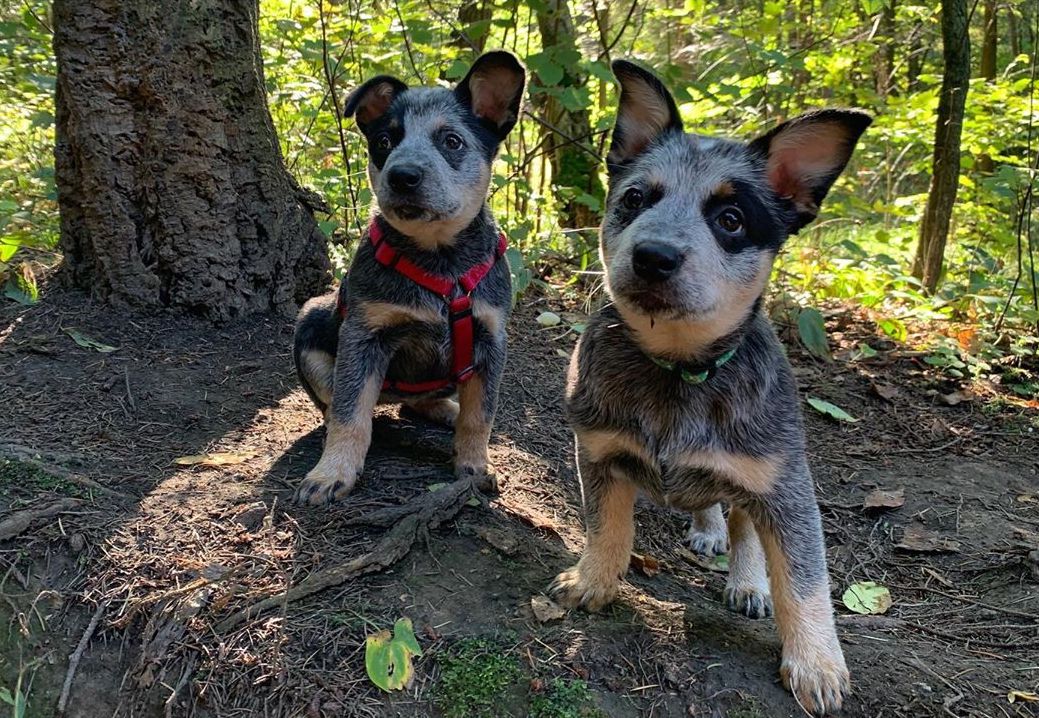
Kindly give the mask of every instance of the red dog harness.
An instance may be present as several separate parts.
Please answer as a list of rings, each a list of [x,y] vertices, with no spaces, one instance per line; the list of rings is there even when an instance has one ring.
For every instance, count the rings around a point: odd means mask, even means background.
[[[465,382],[473,376],[474,333],[471,294],[507,249],[507,241],[504,233],[499,233],[499,241],[494,255],[485,261],[472,267],[456,279],[431,273],[414,263],[387,243],[382,229],[374,218],[368,230],[370,240],[375,250],[375,260],[384,266],[392,269],[415,283],[439,296],[448,305],[448,319],[452,350],[452,377],[416,383],[385,380],[381,388],[397,393],[416,394],[432,392]],[[345,318],[347,307],[342,303],[341,296],[337,298],[337,312],[341,318]]]

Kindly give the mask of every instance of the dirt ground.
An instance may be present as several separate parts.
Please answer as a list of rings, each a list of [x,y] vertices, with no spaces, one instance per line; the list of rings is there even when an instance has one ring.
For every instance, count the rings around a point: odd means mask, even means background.
[[[573,310],[542,299],[527,299],[512,319],[510,362],[491,451],[503,491],[484,505],[474,501],[418,539],[400,561],[301,598],[277,596],[386,547],[395,508],[429,500],[450,481],[450,432],[381,407],[362,483],[346,503],[329,510],[300,508],[289,503],[294,484],[318,458],[321,445],[320,417],[298,387],[290,361],[291,320],[263,316],[217,328],[187,319],[107,309],[77,294],[51,289],[36,307],[0,304],[0,504],[0,687],[28,697],[27,716],[55,716],[71,662],[77,664],[64,703],[68,716],[579,716],[797,716],[803,713],[777,681],[779,642],[772,620],[753,621],[727,612],[720,602],[724,566],[695,558],[679,544],[688,520],[682,514],[639,503],[636,551],[659,562],[659,572],[631,570],[619,601],[600,615],[574,613],[542,623],[531,608],[556,573],[574,562],[582,544],[580,505],[570,436],[561,412],[562,376],[574,333],[538,327],[533,318],[544,309]],[[803,393],[837,403],[860,421],[841,424],[806,407],[811,461],[823,510],[839,630],[855,685],[847,716],[1036,716],[1039,707],[1039,566],[1039,465],[1039,411],[988,395],[947,407],[941,398],[955,388],[932,377],[918,355],[882,341],[866,319],[850,310],[833,309],[828,326],[839,348],[867,338],[881,352],[869,361],[818,362],[789,345]],[[389,696],[367,681],[364,663],[365,635],[410,617],[423,651],[409,689]],[[840,603],[846,586],[867,579],[889,586],[894,604],[884,616],[855,616]],[[904,489],[905,505],[892,510],[866,511],[863,497],[877,489]],[[175,458],[224,453],[225,465],[174,464]],[[237,624],[232,620],[243,608],[274,595],[268,609]],[[76,344],[72,334],[116,348],[108,353]]]

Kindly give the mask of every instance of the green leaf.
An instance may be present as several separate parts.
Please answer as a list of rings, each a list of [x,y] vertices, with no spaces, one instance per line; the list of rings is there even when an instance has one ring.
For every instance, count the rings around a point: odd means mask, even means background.
[[[800,310],[797,321],[800,340],[811,354],[828,361],[832,359],[827,340],[824,320],[820,312],[814,308]]]
[[[891,594],[888,588],[872,581],[865,581],[851,585],[842,596],[843,603],[849,610],[864,615],[881,614],[886,613],[892,604]]]
[[[3,292],[4,296],[22,305],[30,306],[37,303],[39,298],[39,291],[34,279],[29,275],[28,277],[16,271],[7,280],[4,285]]]
[[[899,342],[904,342],[908,335],[908,330],[903,322],[894,318],[886,318],[879,321],[878,325],[886,335]]]
[[[422,651],[415,637],[411,620],[407,618],[401,618],[395,623],[392,638],[389,630],[384,630],[372,635],[367,636],[366,643],[365,662],[367,674],[374,684],[383,690],[388,692],[405,688],[413,676],[412,656],[422,656]]]
[[[117,351],[118,347],[115,347],[101,343],[83,334],[75,329],[69,328],[64,330],[75,342],[78,345],[84,348],[93,349],[102,353],[108,353]]]
[[[817,411],[821,413],[829,416],[839,421],[854,423],[858,420],[839,407],[825,400],[809,396],[807,399],[808,404]]]
[[[564,69],[560,65],[553,61],[551,57],[543,51],[527,57],[527,65],[535,71],[542,85],[547,86],[557,85],[564,78]]]

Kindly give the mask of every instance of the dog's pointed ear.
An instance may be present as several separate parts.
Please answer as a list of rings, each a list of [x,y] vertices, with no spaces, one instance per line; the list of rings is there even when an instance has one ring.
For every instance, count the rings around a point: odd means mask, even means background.
[[[834,182],[846,166],[860,136],[872,122],[872,118],[861,110],[839,109],[826,109],[805,114],[783,123],[750,144],[751,149],[765,156],[767,179],[777,195],[792,202],[797,215],[787,227],[792,234],[812,221],[818,214],[822,202]]]
[[[681,118],[672,95],[655,75],[628,61],[619,60],[612,62],[612,69],[620,84],[620,94],[618,111],[607,161],[609,171],[615,171],[640,154],[655,140],[664,133],[683,129]]]
[[[504,138],[517,122],[524,93],[526,77],[525,68],[512,53],[499,50],[485,53],[476,60],[467,75],[456,87],[454,92],[461,103],[470,107],[473,113],[492,128],[500,139]]]
[[[347,98],[344,107],[344,116],[349,117],[356,116],[356,120],[363,133],[369,125],[383,115],[388,109],[396,96],[407,89],[407,84],[396,78],[385,74],[371,79],[355,89]]]

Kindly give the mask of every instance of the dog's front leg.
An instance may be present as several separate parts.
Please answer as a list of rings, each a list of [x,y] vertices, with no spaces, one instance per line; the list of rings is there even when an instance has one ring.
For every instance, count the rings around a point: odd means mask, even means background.
[[[460,384],[458,390],[458,413],[455,423],[454,451],[455,469],[457,477],[475,476],[478,480],[478,487],[483,491],[497,492],[498,488],[496,476],[489,466],[488,448],[491,430],[496,412],[501,377],[505,362],[505,344],[503,335],[496,338],[480,368],[469,380]]]
[[[835,629],[820,516],[810,475],[805,465],[780,477],[774,490],[760,498],[760,504],[749,508],[766,555],[775,615],[782,642],[781,673],[784,683],[806,710],[818,715],[838,711],[850,689],[849,675]]]
[[[349,318],[341,325],[336,360],[332,401],[326,413],[326,437],[322,455],[318,463],[307,475],[296,492],[296,502],[314,505],[331,503],[346,496],[352,489],[360,475],[371,438],[372,414],[381,392],[381,386],[389,363],[389,353],[376,336],[360,323]]]
[[[595,612],[614,599],[621,579],[629,566],[634,534],[634,506],[637,486],[624,475],[620,462],[616,458],[593,462],[583,459],[581,445],[578,441],[578,462],[586,519],[586,546],[578,564],[558,575],[549,590],[560,603],[572,607],[582,607]]]

